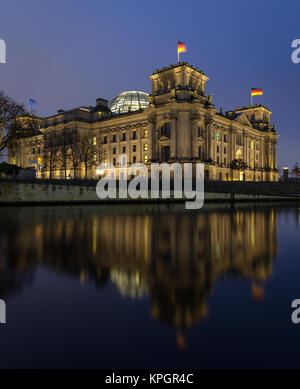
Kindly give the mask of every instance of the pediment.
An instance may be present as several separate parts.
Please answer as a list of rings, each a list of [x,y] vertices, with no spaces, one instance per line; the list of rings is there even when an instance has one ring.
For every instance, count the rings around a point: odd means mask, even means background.
[[[244,113],[242,113],[238,115],[234,120],[234,121],[238,122],[243,125],[251,127],[251,124],[246,114]]]

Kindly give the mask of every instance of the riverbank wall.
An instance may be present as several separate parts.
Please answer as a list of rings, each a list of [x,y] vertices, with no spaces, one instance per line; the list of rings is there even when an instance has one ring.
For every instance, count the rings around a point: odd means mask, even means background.
[[[96,194],[96,182],[90,181],[73,182],[57,180],[49,182],[45,181],[20,182],[12,181],[0,181],[0,205],[18,204],[22,205],[41,204],[96,203],[109,203],[113,202],[124,203],[136,203],[141,202],[146,203],[169,202],[176,202],[185,201],[188,199],[151,199],[149,194],[149,199],[112,199],[100,200]],[[227,201],[300,201],[300,182],[227,182],[209,181],[204,184],[205,190],[205,201],[214,201],[218,202]]]

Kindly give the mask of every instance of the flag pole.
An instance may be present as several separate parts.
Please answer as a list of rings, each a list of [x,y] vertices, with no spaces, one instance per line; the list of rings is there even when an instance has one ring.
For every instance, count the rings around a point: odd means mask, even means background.
[[[252,91],[250,92],[251,96],[251,107],[253,104],[253,100]]]
[[[178,51],[178,64],[180,63],[180,54],[179,51]],[[178,49],[177,49],[178,50]]]

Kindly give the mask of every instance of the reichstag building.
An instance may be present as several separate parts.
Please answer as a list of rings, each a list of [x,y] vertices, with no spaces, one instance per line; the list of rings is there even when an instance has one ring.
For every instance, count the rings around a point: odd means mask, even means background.
[[[150,77],[152,89],[150,94],[139,91],[129,91],[121,93],[109,102],[102,98],[97,98],[95,107],[81,107],[66,111],[60,109],[55,115],[45,118],[36,118],[39,122],[39,130],[29,136],[20,137],[13,148],[9,149],[9,162],[24,167],[34,167],[37,171],[37,176],[44,178],[97,178],[97,166],[101,163],[114,165],[118,176],[119,157],[123,155],[127,157],[128,164],[141,162],[150,167],[151,162],[205,163],[205,179],[218,180],[275,181],[278,177],[276,150],[278,136],[275,125],[270,124],[271,111],[263,105],[256,105],[237,108],[224,113],[215,109],[211,95],[206,95],[206,83],[209,79],[202,71],[184,62],[154,71]]]

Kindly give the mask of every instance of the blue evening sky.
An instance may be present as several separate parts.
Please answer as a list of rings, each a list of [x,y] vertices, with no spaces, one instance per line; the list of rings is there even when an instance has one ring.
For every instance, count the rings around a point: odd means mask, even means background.
[[[136,89],[150,92],[150,82],[148,77],[154,70],[177,62],[176,44],[178,39],[186,43],[188,51],[180,58],[203,70],[210,79],[207,85],[207,91],[213,94],[213,101],[217,108],[223,107],[223,111],[250,104],[250,87],[263,88],[264,96],[254,98],[254,103],[261,103],[269,107],[273,113],[272,120],[277,126],[280,137],[278,152],[278,165],[282,167],[299,161],[300,130],[298,117],[300,85],[300,64],[293,64],[291,60],[291,42],[300,36],[300,0],[250,0],[204,1],[198,0],[106,1],[98,0],[0,0],[0,38],[7,42],[7,64],[0,64],[0,90],[22,102],[27,102],[30,97],[36,100],[36,112],[41,115],[52,115],[59,109],[68,109],[83,105],[94,105],[97,97],[110,99],[122,91]]]

